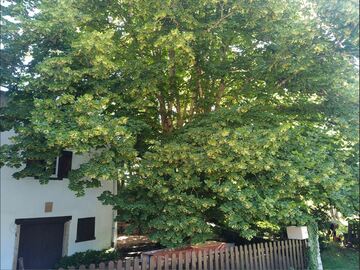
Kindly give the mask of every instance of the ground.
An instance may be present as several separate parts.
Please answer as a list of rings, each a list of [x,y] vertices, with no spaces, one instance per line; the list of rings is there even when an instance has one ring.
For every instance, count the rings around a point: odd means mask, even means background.
[[[352,248],[346,248],[342,247],[337,243],[332,242],[328,244],[327,248],[326,248],[321,252],[321,256],[324,270],[356,270],[360,269],[359,266],[359,250]]]

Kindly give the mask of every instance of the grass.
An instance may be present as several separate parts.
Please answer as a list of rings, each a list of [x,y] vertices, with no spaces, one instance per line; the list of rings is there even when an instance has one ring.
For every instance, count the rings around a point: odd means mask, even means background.
[[[327,248],[322,251],[321,254],[322,261],[324,270],[356,270],[360,269],[359,266],[359,250],[352,248],[346,248],[339,245],[338,243],[330,242],[327,246]]]

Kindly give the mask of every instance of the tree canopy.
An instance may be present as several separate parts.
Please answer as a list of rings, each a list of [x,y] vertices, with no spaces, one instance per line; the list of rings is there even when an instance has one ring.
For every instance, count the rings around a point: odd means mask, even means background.
[[[7,107],[1,109],[1,128],[16,130],[12,145],[3,145],[0,149],[0,164],[21,168],[14,176],[18,178],[35,175],[45,184],[52,173],[53,159],[64,149],[70,149],[79,154],[90,154],[90,160],[71,172],[69,187],[79,195],[84,195],[86,188],[99,187],[104,180],[116,180],[121,185],[117,196],[106,191],[99,199],[119,210],[119,219],[131,223],[129,230],[138,229],[168,247],[199,242],[212,237],[216,226],[233,230],[248,239],[268,229],[275,230],[284,225],[303,224],[314,218],[314,212],[334,208],[349,217],[358,211],[358,113],[359,5],[357,0],[293,0],[199,0],[146,0],[95,1],[85,0],[24,0],[6,2],[2,8],[1,86],[7,88],[10,99]],[[28,159],[46,161],[20,167]]]

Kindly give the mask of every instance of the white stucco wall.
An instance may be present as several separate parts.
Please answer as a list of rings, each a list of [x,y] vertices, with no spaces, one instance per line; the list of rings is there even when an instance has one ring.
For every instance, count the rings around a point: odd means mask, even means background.
[[[5,167],[0,168],[1,196],[1,255],[0,259],[1,263],[1,270],[11,269],[13,264],[15,245],[15,236],[16,228],[15,219],[26,218],[35,218],[65,216],[72,216],[70,223],[68,247],[68,255],[89,249],[100,249],[107,248],[111,245],[112,237],[112,211],[111,207],[102,205],[97,198],[104,190],[112,190],[113,184],[111,181],[105,182],[101,188],[86,189],[86,195],[82,197],[76,197],[74,192],[68,189],[68,180],[50,180],[48,184],[41,185],[38,180],[31,178],[26,178],[19,180],[14,179],[12,176],[16,169]],[[78,218],[91,217],[95,217],[95,240],[75,243]],[[0,134],[1,144],[9,144],[8,138],[14,134],[6,131]],[[78,168],[81,163],[82,157],[73,154],[72,168]],[[45,202],[53,202],[53,211],[50,213],[44,213]]]

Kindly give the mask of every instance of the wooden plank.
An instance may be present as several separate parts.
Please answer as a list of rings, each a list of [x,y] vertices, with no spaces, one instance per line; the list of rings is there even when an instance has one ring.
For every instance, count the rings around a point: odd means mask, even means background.
[[[105,263],[101,262],[99,265],[99,270],[105,270],[106,266]]]
[[[171,268],[172,270],[176,270],[177,269],[178,261],[175,253],[173,253],[171,259]]]
[[[196,253],[194,250],[191,254],[191,268],[192,270],[196,270],[197,268],[196,269],[197,259]]]
[[[109,261],[108,264],[108,270],[114,270],[115,269],[115,265],[113,261]]]
[[[260,244],[262,249],[263,257],[262,256],[263,260],[263,268],[266,270],[270,269],[269,268],[268,261],[268,253],[266,248],[265,250],[265,246],[267,249],[266,242],[264,242]]]
[[[289,261],[290,267],[294,267],[294,255],[292,249],[292,243],[289,239],[287,242],[288,246]]]
[[[203,265],[202,267],[203,263],[203,253],[200,249],[197,253],[197,266],[198,268],[196,269],[203,270]]]
[[[270,262],[269,251],[268,244],[269,243],[265,242],[261,244],[263,245],[262,246],[264,254],[264,269],[269,270],[267,269],[271,269],[270,266]]]
[[[295,244],[295,240],[291,240],[292,244],[292,248],[294,256],[294,267],[295,269],[298,268],[298,261],[296,249]]]
[[[230,269],[236,269],[235,262],[235,247],[231,247],[229,248],[230,254]]]
[[[268,242],[267,244],[268,248],[268,252],[269,256],[268,254],[269,262],[269,269],[275,269],[274,262],[274,253],[273,246],[272,242]]]
[[[119,270],[123,270],[123,261],[122,260],[118,260],[116,265],[116,269]],[[145,268],[144,270],[146,270]]]
[[[135,257],[134,261],[133,270],[140,270],[140,258],[139,257]]]
[[[275,269],[282,269],[281,264],[281,258],[280,260],[281,255],[281,251],[279,247],[279,241],[276,241],[272,244],[274,244],[274,253],[275,265]]]
[[[259,269],[259,256],[258,256],[256,244],[253,244],[251,245],[253,250],[254,266],[255,269]]]
[[[300,269],[304,269],[305,268],[304,261],[304,241],[299,240],[300,252]]]
[[[189,252],[185,252],[185,268],[186,270],[190,270],[191,257],[191,253]]]
[[[149,270],[155,270],[156,268],[156,262],[154,257],[152,255],[150,258],[150,263]],[[126,270],[129,270],[131,269],[128,269],[126,266]]]
[[[296,249],[297,253],[297,267],[295,268],[301,268],[301,263],[300,261],[301,253],[299,240],[295,240]]]
[[[217,248],[215,251],[214,262],[214,266],[215,270],[221,270],[220,267],[219,251]]]
[[[129,259],[125,260],[125,270],[131,270],[131,261],[132,260]]]
[[[208,270],[209,269],[208,266],[208,251],[206,248],[203,252],[203,268],[204,270]]]
[[[239,260],[238,269],[242,269],[241,270],[245,269],[245,263],[244,248],[241,244],[238,248],[239,248]]]
[[[230,252],[229,248],[225,248],[224,252],[225,262],[225,268],[226,270],[230,270]]]
[[[209,270],[214,270],[214,250],[210,249],[209,252]]]
[[[163,264],[163,257],[161,256],[157,256],[156,261],[156,269],[160,270],[164,268],[162,268]]]
[[[75,267],[73,266],[68,267],[69,270],[75,270]]]
[[[224,249],[223,249],[219,251],[220,257],[220,268],[221,270],[225,270],[226,269],[225,266],[225,258]]]
[[[288,243],[290,241],[286,240],[285,240],[283,244],[284,246],[284,251],[285,261],[285,265],[286,269],[289,269],[290,267],[290,258],[289,260],[290,255]]]
[[[250,269],[249,253],[248,246],[249,245],[245,245],[244,248],[244,252],[245,264],[245,268],[246,270]]]
[[[284,241],[280,241],[279,245],[280,243],[281,253],[281,257],[282,269],[287,270],[286,266],[285,257],[286,257],[285,250]]]
[[[148,268],[148,258],[147,256],[143,256],[141,260],[141,270],[147,270]]]
[[[179,252],[178,263],[178,270],[183,270],[183,262],[184,258],[183,256],[183,252]]]
[[[234,254],[235,262],[234,269],[239,269],[239,270],[241,269],[240,262],[240,257],[239,248],[240,247],[236,246],[234,248]]]
[[[164,257],[164,268],[165,270],[169,270],[169,256],[167,253]]]
[[[79,268],[79,270],[85,270],[86,269],[85,265],[80,265]]]
[[[258,268],[259,270],[263,270],[264,269],[263,266],[263,260],[262,262],[263,258],[262,249],[259,242],[258,244],[257,242],[256,247],[256,252],[257,250],[256,254],[258,259]]]
[[[253,250],[251,245],[248,245],[248,249],[249,265],[249,269],[254,269],[254,261]]]

